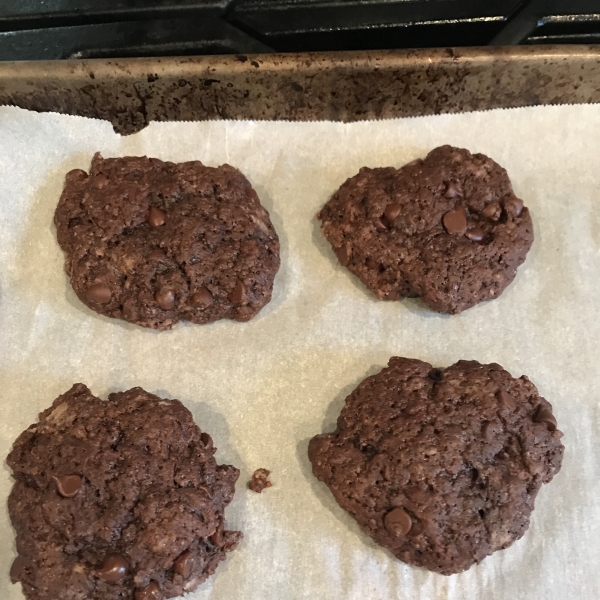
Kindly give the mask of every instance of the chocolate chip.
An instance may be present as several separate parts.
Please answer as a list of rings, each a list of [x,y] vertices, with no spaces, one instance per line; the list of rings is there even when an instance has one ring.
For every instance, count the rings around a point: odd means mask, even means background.
[[[165,253],[160,249],[158,248],[154,250],[148,255],[148,260],[153,261],[160,261],[166,258],[166,257]]]
[[[534,422],[541,423],[546,423],[548,431],[554,431],[557,427],[557,421],[550,409],[540,406],[534,418]]]
[[[99,189],[103,189],[108,183],[108,179],[105,175],[101,174],[100,174],[95,177],[94,178],[92,184],[94,188]]]
[[[197,291],[192,294],[191,299],[191,304],[195,307],[205,307],[209,305],[213,302],[213,297],[211,293],[207,288],[202,286]]]
[[[496,202],[492,202],[486,206],[482,211],[481,214],[486,218],[493,221],[499,221],[502,211],[500,204]]]
[[[443,217],[442,221],[444,227],[449,234],[457,234],[461,235],[464,234],[467,228],[467,217],[466,212],[463,206],[459,204],[453,210],[446,213]]]
[[[173,308],[175,304],[175,296],[172,290],[164,288],[162,288],[156,292],[154,297],[156,301],[161,308],[165,310],[169,310]]]
[[[189,578],[192,572],[194,564],[193,565],[194,561],[192,552],[188,550],[179,556],[176,560],[174,564],[174,571],[180,575],[185,579]]]
[[[478,242],[482,241],[485,236],[485,233],[483,229],[479,227],[472,227],[466,231],[465,236],[472,241]]]
[[[392,227],[401,210],[401,205],[394,203],[388,205],[384,211],[383,220],[389,227]]]
[[[395,537],[404,536],[409,532],[412,526],[412,518],[401,508],[395,508],[386,514],[384,521],[385,526],[388,532]]]
[[[410,533],[411,537],[415,537],[421,534],[425,529],[425,525],[421,522],[416,522],[412,524],[410,531]]]
[[[87,179],[88,175],[87,172],[81,169],[73,169],[67,173],[66,178],[68,178],[81,181],[85,179]]]
[[[204,432],[202,432],[200,436],[200,439],[203,445],[205,446],[206,450],[210,452],[213,448],[213,441],[211,437],[208,433]]]
[[[56,483],[58,493],[65,498],[70,498],[76,495],[82,484],[82,478],[77,475],[64,475],[60,476],[52,476]]]
[[[209,538],[212,543],[216,546],[221,546],[223,542],[224,537],[223,534],[223,523],[224,522],[220,521],[218,526],[213,534]]]
[[[228,298],[232,303],[237,304],[244,304],[247,300],[246,291],[246,287],[244,283],[238,279],[235,286],[233,290],[229,295]]]
[[[388,229],[382,218],[375,218],[373,221],[376,230],[381,232],[386,231]]]
[[[348,265],[351,257],[351,250],[350,246],[347,242],[343,243],[341,247],[335,249],[335,253],[341,265],[345,267]]]
[[[159,227],[164,225],[166,218],[166,214],[161,210],[155,207],[151,207],[148,215],[147,220],[148,224],[152,227]]]
[[[387,225],[382,221],[384,220],[378,217],[375,219],[373,219],[373,225],[375,225],[375,229],[377,229],[377,231],[387,231]]]
[[[462,196],[455,184],[451,182],[449,182],[444,193],[444,197],[450,199],[454,198],[458,196]]]
[[[96,570],[96,575],[101,579],[108,582],[119,582],[128,574],[129,566],[125,558],[119,555],[113,554],[106,557],[101,567]]]
[[[505,407],[511,411],[515,410],[517,406],[516,402],[513,397],[513,396],[502,390],[497,393],[497,397],[501,404]]]
[[[145,587],[135,590],[135,600],[162,600],[163,596],[157,583],[156,582],[152,582]]]
[[[507,213],[515,217],[519,217],[522,212],[524,205],[523,201],[518,198],[513,198],[508,201],[504,203],[504,208]]]
[[[111,290],[109,286],[103,283],[99,283],[91,286],[86,290],[86,296],[88,300],[92,302],[96,302],[100,304],[108,304],[111,300]]]
[[[21,580],[23,572],[26,568],[28,566],[28,562],[22,557],[18,555],[14,560],[11,566],[10,571],[10,578],[13,585]]]

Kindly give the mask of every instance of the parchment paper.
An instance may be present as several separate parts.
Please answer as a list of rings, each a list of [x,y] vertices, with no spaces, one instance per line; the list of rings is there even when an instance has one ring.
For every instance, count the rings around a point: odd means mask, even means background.
[[[13,108],[0,108],[0,457],[5,457],[18,434],[37,419],[37,414],[75,382],[85,382],[98,396],[140,385],[152,393],[183,400],[202,429],[213,434],[219,460],[242,469],[236,496],[226,515],[230,526],[245,531],[244,543],[190,599],[400,599],[597,600],[600,596],[599,316],[600,268],[600,106],[564,106],[350,124],[241,122],[154,123],[137,135],[121,139],[107,123],[75,117],[33,114]],[[445,367],[461,358],[500,363],[516,377],[526,373],[553,405],[567,447],[562,471],[539,495],[529,531],[520,541],[466,572],[449,578],[402,564],[372,542],[337,505],[327,488],[312,477],[306,454],[309,437],[332,428],[346,395],[367,375],[378,371],[392,355],[414,357]],[[271,303],[251,323],[220,322],[207,326],[182,324],[161,334],[97,315],[77,301],[65,274],[51,219],[68,169],[87,168],[97,149],[106,156],[147,155],[173,161],[198,159],[211,166],[227,162],[241,169],[253,183],[280,236],[282,260]],[[364,166],[401,166],[445,142],[487,154],[504,166],[533,216],[536,242],[515,281],[501,297],[456,316],[438,316],[414,301],[379,303],[337,261],[319,232],[314,215],[341,183]],[[12,482],[6,465],[0,471],[0,599],[21,600],[20,585],[11,586],[7,575],[16,548],[5,502]],[[244,487],[253,469],[270,468],[274,486],[258,495]]]

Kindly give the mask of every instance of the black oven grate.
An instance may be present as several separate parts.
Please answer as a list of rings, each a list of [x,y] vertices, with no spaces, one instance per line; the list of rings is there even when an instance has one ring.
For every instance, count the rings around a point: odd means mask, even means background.
[[[0,4],[0,60],[39,60],[207,54],[321,51],[431,47],[565,43],[600,43],[600,0],[497,0],[490,2],[479,0],[37,0],[3,0]]]

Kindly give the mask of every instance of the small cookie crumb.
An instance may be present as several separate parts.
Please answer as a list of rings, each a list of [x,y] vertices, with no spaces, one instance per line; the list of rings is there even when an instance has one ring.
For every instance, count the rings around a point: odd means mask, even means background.
[[[260,469],[255,470],[250,481],[248,483],[248,488],[257,493],[261,493],[264,489],[272,486],[272,482],[269,481],[268,478],[270,474],[269,470],[262,468],[258,468]]]

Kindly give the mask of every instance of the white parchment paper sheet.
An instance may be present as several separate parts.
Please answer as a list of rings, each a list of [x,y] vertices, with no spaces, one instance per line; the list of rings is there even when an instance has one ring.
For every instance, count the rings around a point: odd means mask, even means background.
[[[600,106],[564,106],[351,124],[315,123],[221,122],[153,124],[139,134],[121,139],[105,122],[0,107],[0,457],[5,458],[14,439],[59,395],[81,380],[98,396],[140,385],[150,392],[183,400],[202,429],[213,434],[218,458],[242,469],[237,494],[228,512],[229,525],[244,531],[244,543],[219,569],[216,576],[188,597],[195,600],[396,599],[597,600],[600,596],[600,447],[599,443],[600,337]],[[516,377],[526,373],[554,407],[566,448],[563,470],[540,494],[530,528],[522,540],[466,572],[449,578],[405,565],[374,544],[337,505],[326,487],[312,477],[306,454],[309,437],[332,428],[346,395],[368,374],[378,371],[392,355],[414,357],[445,367],[461,358],[500,363]],[[272,302],[251,323],[220,322],[207,326],[180,324],[173,331],[160,333],[101,317],[80,304],[68,283],[51,219],[68,169],[87,168],[97,149],[106,156],[147,155],[173,161],[197,159],[214,166],[227,162],[241,169],[254,185],[281,239],[282,267],[276,279]],[[516,191],[532,212],[536,242],[515,281],[501,297],[456,316],[438,316],[415,301],[380,303],[340,266],[318,230],[315,214],[338,186],[364,166],[401,166],[445,142],[489,155],[508,170]],[[20,585],[11,586],[7,575],[16,548],[5,502],[12,482],[7,466],[0,469],[0,599],[21,600]],[[258,495],[244,487],[252,471],[260,466],[272,470],[273,487]]]

